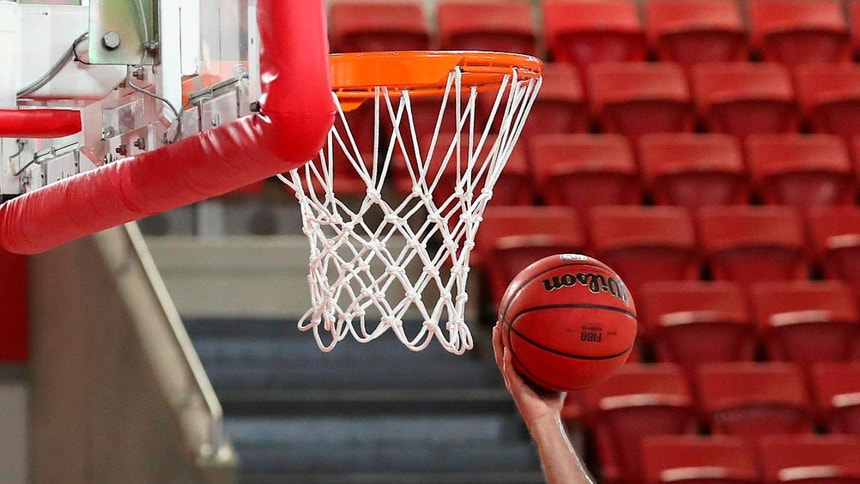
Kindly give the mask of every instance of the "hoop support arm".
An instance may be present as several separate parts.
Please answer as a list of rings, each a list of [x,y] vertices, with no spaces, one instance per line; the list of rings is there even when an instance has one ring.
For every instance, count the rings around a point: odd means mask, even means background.
[[[313,158],[324,143],[334,119],[325,18],[324,0],[257,0],[257,19],[260,32],[261,111],[158,149],[121,160],[40,188],[0,205],[0,246],[10,252],[24,254],[39,253],[80,237],[146,216],[176,208],[216,196],[299,166]]]
[[[5,138],[55,138],[73,135],[81,131],[82,127],[80,111],[68,109],[29,109],[25,110],[11,109],[1,109],[0,114],[0,137]]]

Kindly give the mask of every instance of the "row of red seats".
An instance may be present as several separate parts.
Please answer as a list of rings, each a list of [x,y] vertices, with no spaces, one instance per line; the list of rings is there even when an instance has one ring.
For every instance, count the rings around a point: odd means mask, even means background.
[[[855,138],[850,145],[837,136],[791,134],[755,135],[742,142],[730,135],[714,134],[667,133],[643,135],[634,143],[620,135],[557,134],[537,135],[515,148],[499,180],[492,205],[533,204],[559,205],[584,210],[596,205],[639,204],[648,199],[658,205],[682,206],[693,209],[708,205],[745,204],[753,202],[776,205],[789,205],[804,210],[827,205],[851,205],[856,199],[860,161],[860,137]]]
[[[792,207],[739,205],[703,207],[693,213],[681,207],[632,205],[626,206],[598,206],[581,212],[564,207],[530,206],[511,207],[490,205],[485,213],[476,240],[473,265],[485,271],[489,280],[489,295],[493,302],[499,301],[509,281],[529,263],[547,255],[562,252],[579,252],[595,256],[615,269],[635,295],[644,283],[661,281],[710,279],[736,282],[745,285],[761,282],[809,279],[819,269],[825,278],[845,281],[860,290],[860,206],[822,207],[804,215]]]
[[[662,362],[672,362],[691,368],[703,363],[726,361],[754,361],[758,358],[809,365],[817,362],[860,360],[860,316],[856,294],[850,286],[840,281],[796,281],[756,283],[747,288],[730,282],[673,281],[643,284],[634,297],[638,309],[639,330],[637,345],[641,353],[643,348],[653,348],[655,360]]]
[[[751,444],[748,440],[733,436],[663,435],[645,437],[642,442],[642,481],[646,484],[665,484],[682,482],[688,484],[720,483],[724,484],[753,483],[773,484],[798,481],[836,484],[848,481],[860,482],[860,465],[856,456],[860,454],[860,438],[842,435],[780,434],[761,437]]]
[[[647,133],[704,131],[731,134],[742,137],[762,133],[789,133],[804,130],[848,137],[860,134],[860,64],[826,64],[804,65],[791,68],[772,62],[751,63],[737,62],[700,63],[686,71],[678,64],[670,62],[605,62],[590,65],[580,76],[567,64],[546,64],[543,76],[543,85],[530,117],[524,136],[539,132],[582,132],[592,129],[635,137]]]
[[[841,1],[801,2],[790,0],[651,0],[639,3],[633,0],[543,0],[535,10],[527,0],[485,1],[441,0],[435,8],[433,27],[419,0],[401,2],[367,1],[339,1],[331,5],[329,20],[332,49],[342,52],[385,50],[469,49],[538,54],[545,44],[548,58],[585,67],[596,62],[645,60],[653,51],[660,59],[689,64],[704,61],[736,61],[756,56],[790,65],[807,62],[835,62],[852,60],[852,45],[860,50],[860,13],[854,1],[846,9]]]
[[[569,426],[585,426],[593,439],[603,482],[642,482],[642,442],[645,437],[657,435],[695,435],[701,433],[738,436],[750,442],[770,434],[808,434],[823,430],[832,434],[849,434],[860,438],[860,362],[815,364],[809,372],[793,364],[778,362],[755,363],[747,362],[702,364],[691,375],[679,366],[669,363],[646,364],[628,363],[606,381],[593,387],[568,394],[563,414]]]

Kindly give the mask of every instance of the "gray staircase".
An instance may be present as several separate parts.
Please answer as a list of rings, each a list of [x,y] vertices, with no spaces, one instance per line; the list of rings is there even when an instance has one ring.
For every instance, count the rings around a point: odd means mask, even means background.
[[[227,430],[241,460],[243,482],[258,483],[543,483],[538,457],[492,361],[469,354],[455,357],[436,345],[418,353],[408,350],[392,336],[364,345],[347,339],[327,354],[318,349],[312,336],[298,331],[293,320],[193,319],[185,323],[226,412]]]

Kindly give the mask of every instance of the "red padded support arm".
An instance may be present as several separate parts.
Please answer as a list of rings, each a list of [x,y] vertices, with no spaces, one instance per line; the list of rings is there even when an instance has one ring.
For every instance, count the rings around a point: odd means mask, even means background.
[[[67,109],[29,109],[25,110],[11,109],[1,109],[0,114],[0,137],[9,138],[55,138],[69,136],[80,132],[82,128],[80,111]]]
[[[39,253],[77,238],[149,215],[176,208],[229,192],[254,182],[297,167],[313,158],[323,144],[334,119],[334,105],[332,101],[324,0],[257,0],[257,15],[261,44],[260,66],[262,89],[260,113],[239,119],[155,150],[118,161],[27,193],[0,206],[0,246],[11,252],[26,254]]]

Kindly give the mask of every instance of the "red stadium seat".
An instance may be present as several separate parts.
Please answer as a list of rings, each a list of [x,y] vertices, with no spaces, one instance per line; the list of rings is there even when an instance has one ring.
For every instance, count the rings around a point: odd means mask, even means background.
[[[696,429],[696,423],[693,397],[682,368],[669,363],[653,364],[627,363],[605,382],[584,390],[585,418],[595,437],[598,458],[603,472],[603,482],[610,483],[633,482],[642,476],[641,458],[642,438],[652,435],[693,433]]]
[[[697,255],[694,227],[689,214],[685,209],[676,207],[621,206],[602,206],[589,209],[587,222],[591,232],[591,246],[598,258],[615,269],[634,295],[644,282],[675,280],[696,280],[699,275],[699,261]]]
[[[726,63],[703,63],[692,66],[690,72],[693,94],[697,109],[709,132],[732,134],[743,138],[751,134],[785,133],[796,132],[799,127],[800,118],[789,71],[782,65],[774,63],[763,63],[730,62]]]
[[[426,50],[430,48],[430,38],[422,2],[415,0],[407,0],[399,2],[379,1],[338,1],[331,4],[328,19],[332,52],[392,51],[397,50]]]
[[[848,12],[848,21],[849,29],[852,39],[852,44],[855,55],[855,59],[860,50],[860,2],[857,0],[847,0]]]
[[[584,210],[592,206],[605,205],[636,204],[642,202],[637,169],[632,153],[626,138],[620,135],[549,134],[535,136],[529,140],[530,156],[536,179],[537,190],[545,204],[566,206]]]
[[[860,436],[860,360],[846,363],[817,363],[812,366],[811,377],[812,393],[814,397],[815,405],[827,430],[832,433],[845,433]]]
[[[533,202],[534,190],[531,180],[532,176],[526,155],[526,148],[519,144],[514,146],[509,158],[494,187],[492,203],[498,205],[528,205]],[[434,192],[444,197],[452,193],[457,183],[463,184],[467,181],[459,176],[467,170],[458,170],[457,166],[456,153],[452,153],[451,158],[441,175],[438,187]],[[447,155],[447,151],[454,135],[450,134],[440,134],[435,149],[430,155],[427,179],[432,181],[439,173],[439,169]],[[405,162],[399,155],[393,162],[394,188],[399,193],[408,193],[412,190],[414,182]],[[497,136],[489,134],[478,156],[482,160],[489,155]],[[474,145],[470,148],[468,135],[461,135],[462,158],[467,156],[469,149],[477,151],[479,139],[475,138]],[[432,135],[425,135],[420,144],[424,149],[429,150]],[[480,183],[471,188],[476,195],[484,184]],[[486,179],[486,174],[484,174],[482,180]],[[415,166],[414,159],[411,166]]]
[[[640,325],[653,343],[658,361],[673,362],[690,368],[703,363],[727,361],[752,361],[755,356],[757,337],[744,293],[740,286],[726,282],[673,281],[648,283],[641,286],[636,302],[639,312]]]
[[[823,64],[799,66],[795,69],[797,93],[802,113],[814,132],[839,135],[847,140],[860,134],[860,66],[849,64]]]
[[[587,131],[590,121],[588,109],[588,103],[582,88],[582,81],[577,71],[572,65],[563,63],[546,63],[542,72],[542,84],[538,96],[533,105],[521,135],[521,142],[528,142],[534,135],[554,133],[582,133]]]
[[[696,368],[695,381],[703,414],[712,433],[754,437],[777,433],[807,433],[812,431],[814,418],[802,370],[793,364],[778,362],[761,363],[747,362],[703,364]]]
[[[809,213],[807,217],[813,256],[823,269],[824,275],[827,279],[841,280],[850,284],[856,290],[860,289],[860,209],[856,206],[837,206],[833,207],[822,207]]]
[[[805,249],[804,229],[800,217],[793,208],[778,206],[739,206],[717,206],[703,207],[696,216],[701,252],[715,280],[725,280],[745,284],[771,281],[805,279],[809,270]]]
[[[542,4],[544,35],[549,53],[553,61],[571,63],[584,70],[594,63],[607,62],[644,61],[647,49],[636,2],[631,0],[584,0],[580,1],[558,0],[544,0]]]
[[[750,445],[745,439],[733,436],[667,435],[647,436],[643,439],[642,458],[645,484],[754,484],[759,482],[757,464]]]
[[[849,205],[853,203],[856,193],[857,179],[844,141],[834,135],[814,135],[785,134],[781,135],[755,135],[748,138],[746,143],[748,163],[754,186],[758,189],[764,203],[776,205],[790,205],[804,211],[820,206],[835,205]]]
[[[672,133],[643,135],[638,141],[640,164],[644,181],[656,204],[684,206],[692,210],[709,205],[746,204],[749,198],[748,176],[739,144],[733,136],[719,134]]]
[[[853,353],[856,339],[860,333],[860,317],[855,296],[849,286],[837,281],[793,281],[789,282],[772,282],[753,284],[750,289],[750,299],[753,316],[760,331],[764,345],[770,360],[787,361],[804,364],[828,361],[848,361]]]
[[[588,88],[593,112],[603,132],[623,134],[633,138],[650,133],[679,132],[692,132],[694,127],[694,115],[689,88],[684,71],[679,65],[667,62],[659,63],[627,62],[594,64],[588,70]]]
[[[751,40],[753,46],[759,50],[764,60],[778,62],[790,66],[803,63],[826,63],[851,61],[850,35],[841,2],[830,0],[807,1],[789,0],[747,0]]]
[[[582,253],[586,247],[586,239],[577,211],[564,207],[522,206],[504,206],[491,203],[487,208],[476,236],[473,265],[483,268],[489,283],[489,295],[494,305],[499,302],[509,283],[520,271],[533,262],[547,256],[560,253]]]
[[[643,2],[645,25],[649,40],[662,61],[676,62],[684,66],[705,62],[746,61],[749,55],[746,28],[737,0],[650,0]]]
[[[517,53],[536,55],[536,35],[533,27],[531,5],[528,1],[520,0],[493,1],[443,0],[437,4],[437,15],[438,37],[440,48],[444,50],[476,50]]]
[[[860,482],[860,437],[844,435],[773,435],[760,437],[757,443],[757,453],[764,484],[772,484],[796,483],[801,484],[852,484]]]

